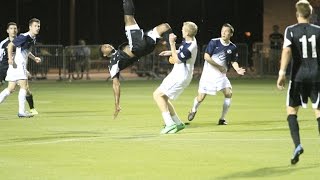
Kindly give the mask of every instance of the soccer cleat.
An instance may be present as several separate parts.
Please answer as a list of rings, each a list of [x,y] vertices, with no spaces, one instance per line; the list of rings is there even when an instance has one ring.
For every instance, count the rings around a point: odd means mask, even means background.
[[[160,132],[160,134],[166,134],[171,131],[173,131],[173,133],[177,132],[177,126],[178,125],[174,124],[170,126],[165,126]]]
[[[39,114],[36,109],[32,108],[34,109],[30,109],[30,114],[34,115],[38,115]]]
[[[299,159],[299,157],[304,151],[304,150],[300,144],[299,147],[298,145],[294,152],[293,156],[291,160],[291,164],[293,165],[297,163],[298,163]]]
[[[21,118],[29,118],[33,117],[33,115],[27,112],[23,113],[18,113],[18,117]]]
[[[196,110],[196,112],[192,112],[192,111],[191,109],[188,115],[188,121],[192,121],[194,118],[197,112]]]
[[[219,125],[227,125],[228,124],[225,119],[219,119],[218,124]]]

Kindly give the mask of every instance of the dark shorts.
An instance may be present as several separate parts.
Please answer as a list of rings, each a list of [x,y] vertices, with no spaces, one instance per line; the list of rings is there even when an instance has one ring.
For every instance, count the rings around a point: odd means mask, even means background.
[[[308,99],[310,99],[312,103],[312,107],[315,108],[313,109],[320,108],[319,104],[320,96],[319,97],[320,91],[320,82],[294,82],[290,81],[289,86],[287,97],[287,106],[294,107],[296,107],[301,106],[305,108],[307,107]]]
[[[0,68],[0,82],[5,80],[7,74],[8,66],[5,66],[1,65]]]
[[[153,51],[155,47],[156,41],[153,40],[148,34],[144,34],[143,30],[139,29],[136,29],[132,30],[128,30],[131,32],[126,32],[127,37],[129,44],[130,47],[131,45],[131,50],[133,54],[139,57],[145,56]]]

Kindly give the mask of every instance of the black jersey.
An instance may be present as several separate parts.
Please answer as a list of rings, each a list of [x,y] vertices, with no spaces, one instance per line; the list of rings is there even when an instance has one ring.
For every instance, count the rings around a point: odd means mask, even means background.
[[[290,47],[292,51],[292,60],[293,58],[291,73],[291,80],[297,82],[320,82],[320,70],[319,66],[320,62],[320,27],[312,24],[306,23],[300,23],[287,27],[285,31],[284,43],[283,47]]]
[[[8,66],[8,55],[7,48],[8,44],[12,41],[9,40],[9,38],[8,38],[4,39],[4,40],[0,42],[0,66]]]
[[[138,61],[140,59],[137,57],[131,57],[123,51],[123,50],[128,43],[123,43],[125,44],[120,45],[118,49],[112,56],[109,63],[109,70],[111,78],[112,78],[118,75],[120,71],[132,65],[133,63]]]

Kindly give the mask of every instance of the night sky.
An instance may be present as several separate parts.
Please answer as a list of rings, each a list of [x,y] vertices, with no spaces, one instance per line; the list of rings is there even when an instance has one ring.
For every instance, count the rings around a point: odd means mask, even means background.
[[[235,29],[235,34],[231,41],[238,42],[245,42],[249,40],[244,37],[244,32],[248,31],[252,32],[251,41],[262,41],[263,25],[263,0],[225,0],[221,1],[207,0],[135,0],[136,13],[135,17],[140,27],[146,31],[163,22],[168,22],[173,29],[175,34],[181,37],[181,29],[183,21],[193,21],[199,26],[199,32],[197,36],[199,44],[206,44],[211,38],[220,36],[221,25],[227,22],[233,25]],[[61,44],[66,46],[72,44],[70,41],[70,0],[12,0],[10,1],[3,1],[0,8],[2,13],[0,18],[1,26],[1,31],[0,36],[3,40],[6,36],[6,24],[11,21],[17,22],[19,26],[20,31],[24,32],[28,30],[28,20],[35,17],[41,20],[41,30],[38,40],[44,44]],[[99,44],[108,42],[117,45],[125,41],[122,5],[122,0],[76,0],[75,19],[75,31],[74,33],[75,41],[79,39],[85,39],[88,44]]]

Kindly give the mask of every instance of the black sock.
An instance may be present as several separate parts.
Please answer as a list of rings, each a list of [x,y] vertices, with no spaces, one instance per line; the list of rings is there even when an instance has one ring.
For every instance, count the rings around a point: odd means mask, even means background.
[[[26,99],[29,105],[30,109],[33,109],[34,107],[33,95],[31,94],[32,95],[28,95],[27,94]]]
[[[320,135],[320,117],[318,117],[317,119],[318,125],[318,129]]]
[[[162,34],[163,39],[166,41],[166,46],[168,50],[171,50],[170,45],[169,39],[169,35],[173,32],[172,29],[170,29],[168,30]]]
[[[132,0],[123,0],[123,5],[124,15],[131,15],[133,16],[135,12],[134,4],[133,4]]]
[[[292,139],[295,145],[296,148],[299,144],[300,146],[300,140],[299,129],[299,125],[297,119],[297,115],[288,115],[287,119],[289,126]]]

